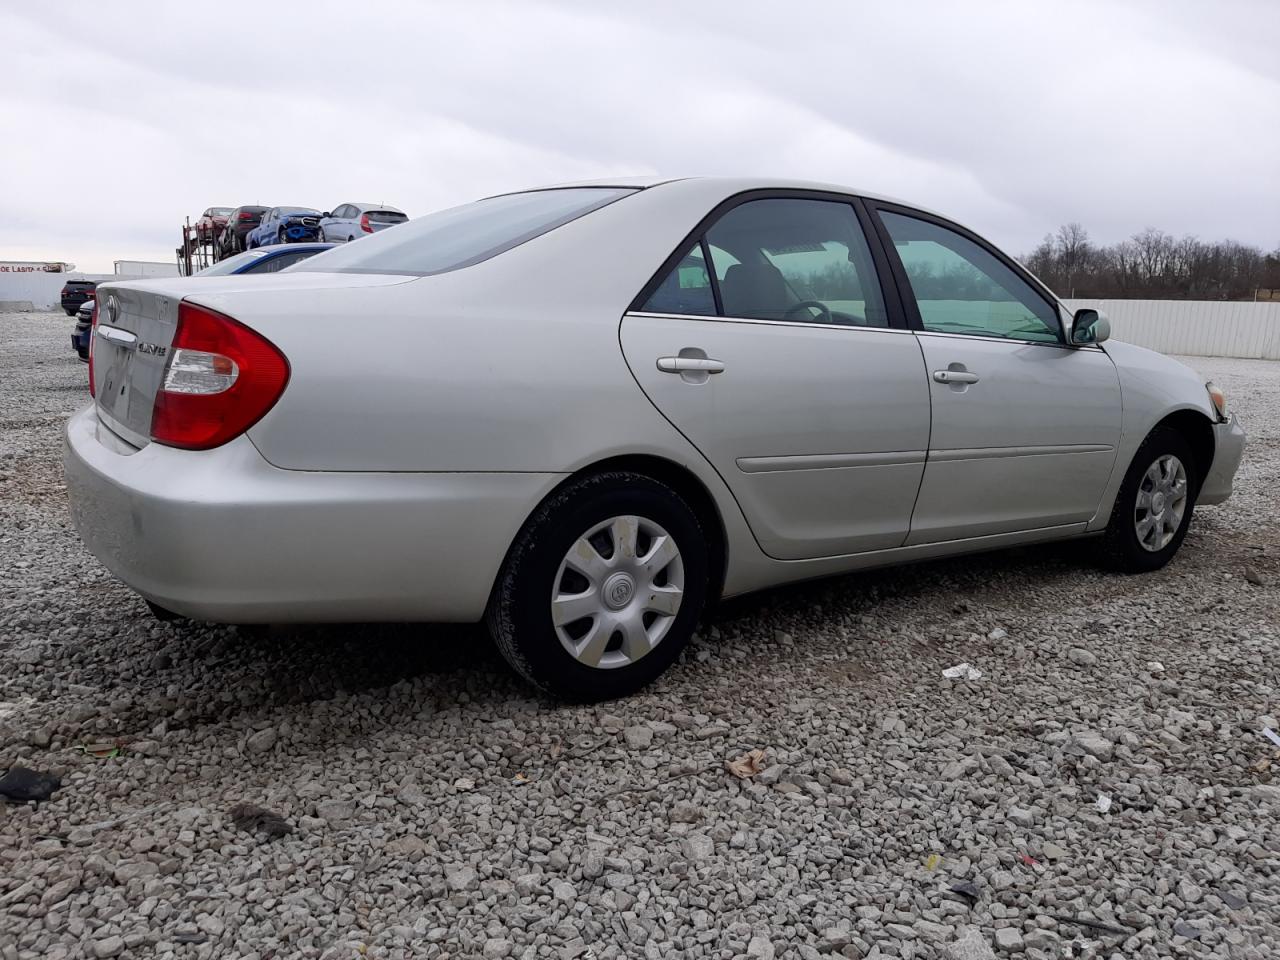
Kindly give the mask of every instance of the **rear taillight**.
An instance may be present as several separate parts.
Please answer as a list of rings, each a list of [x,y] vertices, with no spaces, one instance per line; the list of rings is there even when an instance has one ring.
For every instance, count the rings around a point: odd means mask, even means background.
[[[360,225],[363,232],[372,233],[373,229],[371,225],[367,214],[361,214]]]
[[[91,323],[88,348],[88,370],[89,388],[91,397],[96,397],[94,377],[94,345],[99,315],[99,305],[95,298],[91,316]]]
[[[253,214],[245,212],[240,212],[238,215],[238,220],[243,221],[248,221],[253,219]]]
[[[244,432],[266,414],[279,398],[288,382],[290,370],[287,360],[275,346],[259,334],[230,317],[183,301],[179,306],[177,326],[170,350],[162,387],[156,396],[151,427],[151,438],[158,443],[189,449],[209,449],[225,443]]]

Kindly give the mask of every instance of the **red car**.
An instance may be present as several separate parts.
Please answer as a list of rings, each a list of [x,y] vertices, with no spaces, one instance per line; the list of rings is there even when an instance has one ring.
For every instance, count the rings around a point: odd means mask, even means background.
[[[196,236],[199,242],[211,242],[219,237],[227,224],[233,208],[227,207],[211,207],[204,211],[195,225]]]

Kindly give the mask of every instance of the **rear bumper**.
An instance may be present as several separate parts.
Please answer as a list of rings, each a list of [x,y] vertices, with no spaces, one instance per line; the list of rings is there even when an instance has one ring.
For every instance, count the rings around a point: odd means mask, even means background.
[[[1215,424],[1215,453],[1213,462],[1199,493],[1197,503],[1203,505],[1212,505],[1221,503],[1228,499],[1232,492],[1233,479],[1241,461],[1246,441],[1246,433],[1235,415],[1231,414],[1227,422]]]
[[[64,464],[73,520],[86,546],[123,582],[157,604],[192,618],[241,623],[325,621],[476,621],[482,616],[492,585],[510,542],[533,507],[561,479],[557,474],[461,473],[336,473],[281,470],[268,464],[245,435],[216,450],[195,453],[153,444],[135,451],[102,426],[91,406],[72,416],[65,430]]]

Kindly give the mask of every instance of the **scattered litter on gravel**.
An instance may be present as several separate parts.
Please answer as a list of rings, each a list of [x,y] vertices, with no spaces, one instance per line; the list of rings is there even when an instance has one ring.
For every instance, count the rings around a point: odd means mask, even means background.
[[[505,669],[480,629],[396,625],[250,629],[158,621],[82,549],[69,521],[60,468],[60,425],[87,397],[84,368],[70,351],[71,320],[56,314],[0,314],[0,772],[18,765],[58,776],[62,784],[47,802],[0,805],[0,960],[106,957],[376,958],[867,957],[1272,957],[1280,954],[1280,753],[1262,731],[1277,728],[1280,612],[1280,363],[1211,359],[1187,361],[1224,387],[1252,435],[1233,501],[1198,513],[1179,558],[1163,572],[1115,577],[1090,565],[1090,545],[1018,550],[854,576],[741,599],[723,607],[672,671],[631,700],[571,708],[538,699]],[[980,664],[982,681],[940,681],[943,669]],[[119,748],[100,757],[85,745]]]

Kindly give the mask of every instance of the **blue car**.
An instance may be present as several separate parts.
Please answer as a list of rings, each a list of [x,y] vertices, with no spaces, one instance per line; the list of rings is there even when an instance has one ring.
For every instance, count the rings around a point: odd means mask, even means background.
[[[276,272],[326,250],[333,248],[336,243],[289,243],[258,247],[225,259],[192,275],[202,277],[267,273]]]
[[[320,212],[311,208],[289,206],[273,207],[264,215],[258,227],[251,231],[246,238],[246,249],[252,249],[276,243],[289,243],[303,241],[315,241],[319,239]]]

